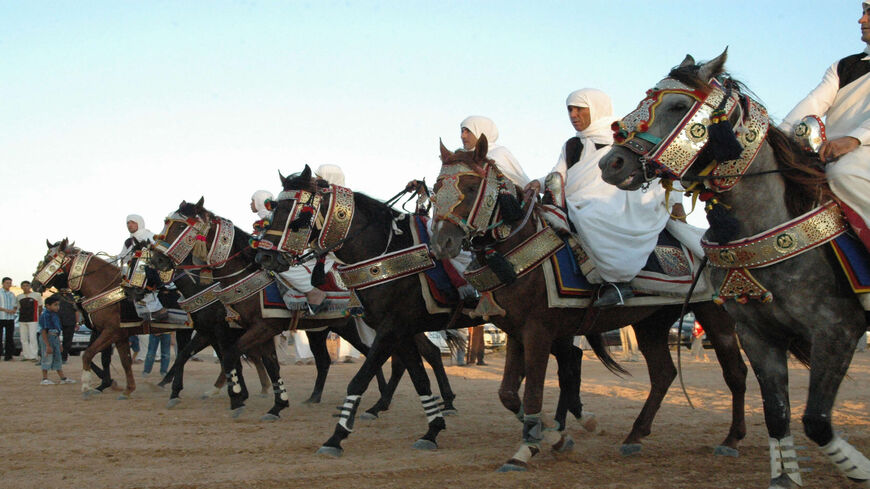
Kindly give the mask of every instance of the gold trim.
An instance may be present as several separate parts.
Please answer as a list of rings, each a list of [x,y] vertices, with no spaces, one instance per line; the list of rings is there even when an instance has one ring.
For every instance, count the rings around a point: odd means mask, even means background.
[[[220,283],[211,286],[195,294],[189,298],[183,299],[178,301],[179,307],[183,310],[190,314],[194,313],[214,303],[219,301],[218,292],[220,288]]]
[[[215,235],[212,241],[207,261],[207,265],[215,265],[214,268],[220,268],[224,266],[231,249],[234,237],[234,225],[230,220],[218,217],[214,222],[216,228]]]
[[[51,259],[51,260],[36,273],[34,275],[34,280],[38,281],[44,285],[52,279],[63,267],[67,262],[68,258],[66,254],[60,251]]]
[[[307,201],[295,200],[294,205],[285,222],[282,237],[279,241],[278,246],[279,251],[289,253],[296,256],[302,255],[309,247],[308,243],[312,230],[312,226],[306,226],[295,232],[289,229],[290,224],[301,215],[303,207],[308,206]],[[315,194],[310,206],[315,214],[319,213],[320,206],[322,198],[320,194]],[[302,194],[311,195],[306,192]],[[314,214],[311,219],[315,219]]]
[[[93,255],[85,252],[80,252],[74,258],[71,266],[68,281],[69,288],[73,291],[77,291],[81,288],[86,269]]]
[[[513,266],[518,277],[530,272],[547,258],[561,249],[566,244],[549,225],[507,253],[505,257]],[[465,271],[466,280],[480,292],[485,292],[497,289],[504,285],[490,267],[486,266],[473,270]]]
[[[768,266],[793,257],[830,241],[847,230],[848,226],[839,206],[834,201],[828,203],[782,225],[759,234],[723,245],[715,245],[702,239],[701,245],[712,265],[721,268],[756,268]]]
[[[264,270],[258,270],[228,287],[220,289],[217,293],[218,299],[226,305],[231,305],[242,301],[252,296],[272,283],[274,280],[270,274]]]
[[[353,192],[348,188],[332,185],[331,188],[331,194],[330,205],[326,215],[321,233],[318,242],[321,249],[326,249],[346,238],[348,234],[355,210]],[[331,251],[336,251],[342,247],[338,245]]]
[[[373,259],[345,266],[337,266],[337,271],[342,281],[348,289],[363,289],[381,284],[436,267],[429,253],[428,245],[422,244],[413,247],[380,256]]]
[[[729,299],[734,299],[740,303],[746,303],[750,299],[755,299],[765,303],[772,301],[773,297],[771,292],[770,292],[752,276],[748,269],[744,268],[734,268],[728,270],[722,284],[714,295],[713,300],[718,304],[722,304]]]
[[[87,299],[82,302],[82,307],[88,314],[104,308],[121,301],[127,297],[122,286],[117,286],[117,287],[92,298]]]

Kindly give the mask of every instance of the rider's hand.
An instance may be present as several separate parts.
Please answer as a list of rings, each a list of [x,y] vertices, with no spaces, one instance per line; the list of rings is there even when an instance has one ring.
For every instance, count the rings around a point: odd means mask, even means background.
[[[854,150],[860,146],[860,141],[854,137],[847,136],[828,141],[822,144],[819,151],[819,156],[822,161],[827,163],[833,161],[846,154]]]
[[[409,181],[405,188],[405,191],[408,192],[415,191],[422,182],[419,180],[413,180]]]

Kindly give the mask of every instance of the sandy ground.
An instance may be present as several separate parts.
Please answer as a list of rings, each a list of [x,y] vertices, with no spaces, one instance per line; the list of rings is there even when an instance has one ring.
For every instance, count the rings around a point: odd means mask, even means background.
[[[341,459],[324,458],[313,453],[334,429],[334,407],[341,403],[346,385],[359,364],[333,365],[321,406],[301,406],[313,382],[314,367],[292,365],[281,368],[291,396],[291,406],[276,423],[258,421],[272,400],[253,395],[241,420],[229,419],[227,398],[198,399],[215,377],[217,366],[210,361],[190,363],[182,403],[172,411],[165,408],[168,392],[159,391],[141,377],[141,365],[135,365],[138,388],[132,400],[118,401],[114,392],[85,402],[77,385],[39,386],[40,371],[31,362],[0,362],[0,488],[238,488],[349,487],[520,488],[543,487],[592,488],[766,488],[769,473],[767,439],[757,382],[751,374],[748,382],[747,433],[738,458],[712,456],[712,447],[723,439],[728,428],[730,398],[716,363],[687,362],[684,374],[696,410],[689,408],[676,383],[669,393],[640,455],[622,458],[617,450],[645,399],[649,383],[644,363],[625,363],[634,376],[623,380],[609,373],[594,359],[584,362],[583,395],[587,409],[596,413],[603,431],[597,435],[581,433],[576,422],[568,427],[578,444],[570,454],[554,455],[546,451],[534,459],[530,472],[502,474],[494,472],[520,446],[521,426],[496,399],[504,356],[497,353],[488,357],[488,367],[448,367],[460,415],[447,418],[448,429],[440,434],[438,451],[424,452],[410,448],[426,427],[420,404],[409,382],[402,381],[392,409],[376,421],[358,421],[355,431],[344,444],[345,454]],[[862,381],[870,369],[870,352],[856,356],[833,413],[836,425],[863,453],[870,453],[870,415],[867,408],[868,389]],[[815,469],[804,476],[805,487],[851,487],[802,434],[800,419],[805,402],[808,373],[796,363],[791,365],[793,427],[798,444],[809,447],[798,454],[812,458],[801,466]],[[552,412],[556,396],[555,365],[551,360],[544,408]],[[80,379],[80,360],[74,356],[65,370],[71,378]],[[377,397],[370,391],[363,399],[363,408],[369,407]],[[248,370],[249,384],[257,384],[255,372]]]

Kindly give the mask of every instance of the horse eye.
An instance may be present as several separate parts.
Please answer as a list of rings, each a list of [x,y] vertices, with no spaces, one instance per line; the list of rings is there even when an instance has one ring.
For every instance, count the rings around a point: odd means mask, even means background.
[[[682,112],[687,111],[689,107],[688,106],[685,102],[677,102],[669,107],[667,111],[674,112]]]

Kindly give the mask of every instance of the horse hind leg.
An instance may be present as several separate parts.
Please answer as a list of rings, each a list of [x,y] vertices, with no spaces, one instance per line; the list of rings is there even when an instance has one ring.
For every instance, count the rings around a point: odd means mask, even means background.
[[[422,356],[432,368],[434,374],[441,394],[441,411],[444,416],[452,415],[458,413],[453,403],[456,397],[450,385],[448,377],[445,370],[439,348],[432,343],[426,335],[421,333],[415,336],[415,342]]]

